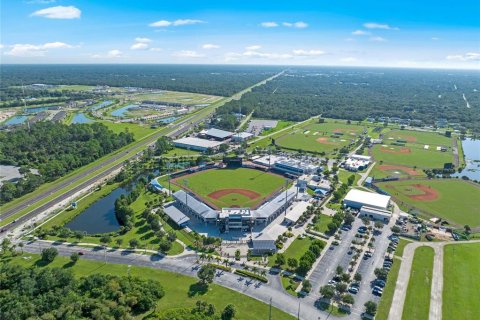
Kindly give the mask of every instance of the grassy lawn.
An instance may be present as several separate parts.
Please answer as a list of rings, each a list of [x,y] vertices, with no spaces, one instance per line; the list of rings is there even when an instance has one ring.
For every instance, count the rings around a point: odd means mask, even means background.
[[[419,178],[421,179],[426,177],[426,175],[421,168],[417,168],[415,169],[412,167],[397,165],[381,164],[377,162],[375,166],[371,171],[370,175],[376,179],[382,179],[388,177],[406,178],[415,179]]]
[[[229,289],[213,284],[209,286],[209,290],[205,293],[191,291],[195,286],[197,279],[190,277],[157,269],[133,266],[129,268],[127,265],[114,264],[104,264],[103,262],[91,261],[81,259],[73,266],[69,265],[70,259],[65,257],[57,257],[48,267],[70,268],[77,277],[85,276],[96,273],[120,275],[127,275],[130,268],[130,275],[146,279],[154,279],[161,282],[166,294],[158,303],[157,310],[164,310],[172,308],[182,308],[186,307],[190,308],[195,306],[196,301],[200,300],[214,304],[217,310],[222,310],[227,304],[232,303],[235,305],[238,313],[235,319],[242,320],[256,319],[260,320],[268,318],[269,306],[257,300]],[[16,257],[11,261],[26,267],[35,266],[39,257],[38,255],[24,254],[24,256],[30,256],[32,259],[26,260],[21,257]],[[272,308],[272,319],[287,320],[293,320],[293,317],[275,308]],[[142,315],[137,318],[140,319],[146,315]]]
[[[239,168],[237,169],[216,169],[203,171],[186,176],[181,177],[176,180],[176,183],[183,186],[186,179],[188,182],[188,188],[211,204],[220,207],[229,207],[233,206],[244,207],[253,207],[261,203],[275,191],[283,187],[285,180],[282,176],[263,172],[258,170],[245,168]],[[219,196],[210,195],[214,192],[223,189],[241,189],[255,192],[250,196],[234,192]]]
[[[456,179],[436,179],[434,180],[425,180],[401,181],[378,183],[377,185],[399,200],[398,203],[417,208],[422,211],[431,216],[436,216],[445,219],[450,222],[462,226],[467,224],[473,227],[480,225],[480,214],[475,214],[478,210],[478,200],[480,197],[480,187],[464,181]],[[412,186],[420,184],[428,187],[437,194],[436,199],[430,200],[420,200],[412,199],[411,196],[419,195],[423,192]]]
[[[285,128],[295,123],[291,121],[289,121],[279,120],[276,127],[266,130],[262,131],[260,135],[260,136],[264,136],[276,132]]]
[[[311,237],[306,237],[303,239],[297,237],[284,252],[284,254],[287,261],[290,258],[294,258],[298,261],[302,256],[308,249],[312,243],[315,238]],[[274,266],[275,264],[276,254],[275,254],[270,257],[269,256],[269,261],[268,266]]]
[[[396,256],[401,257],[403,256],[403,252],[406,245],[413,242],[413,241],[405,239],[406,238],[399,238],[399,242],[398,243],[397,248],[394,254]]]
[[[411,273],[408,285],[405,303],[403,310],[402,317],[403,320],[409,320],[413,319],[418,320],[427,320],[429,313],[431,287],[433,267],[434,250],[430,247],[422,246],[415,250]]]
[[[453,162],[453,156],[451,149],[445,153],[431,148],[427,150],[419,147],[418,145],[408,144],[408,143],[403,147],[385,144],[387,147],[380,145],[375,145],[372,149],[372,154],[376,162],[383,161],[384,164],[402,165],[410,167],[425,168],[443,168],[444,164]],[[404,154],[402,151],[403,149],[407,150]]]
[[[478,303],[480,299],[479,289],[480,283],[480,243],[473,243],[469,244],[460,244],[446,245],[444,248],[444,266],[443,275],[444,279],[443,298],[443,303],[442,307],[443,319],[454,319],[459,317],[460,314],[462,319],[480,319],[480,304]]]
[[[119,247],[124,248],[128,248],[130,239],[134,239],[138,240],[141,248],[145,248],[151,250],[158,250],[159,239],[155,235],[146,221],[142,216],[142,212],[146,209],[145,203],[153,200],[159,197],[159,195],[148,191],[144,191],[140,195],[131,205],[131,208],[135,211],[136,222],[131,230],[124,234],[112,237],[112,242],[108,245],[117,247],[116,240],[121,239],[122,243]],[[179,229],[171,225],[168,221],[161,220],[162,225],[166,232],[173,230],[177,235],[178,239],[188,245],[192,245],[193,244],[190,236],[183,229]],[[79,242],[100,244],[100,237],[86,236],[80,240],[72,238],[63,239],[69,242]],[[69,214],[73,211],[66,211],[67,215],[64,217],[61,215],[54,219],[45,226],[50,227],[54,225],[63,225],[68,221]],[[179,242],[174,242],[171,249],[166,253],[169,255],[175,255],[183,252],[183,247]],[[92,203],[94,198],[99,199],[102,191],[99,191],[99,197],[92,193],[92,199],[86,198],[87,203]],[[48,237],[52,240],[61,240],[59,237]],[[79,207],[88,207],[81,202],[80,200]],[[76,214],[82,212],[75,210]]]
[[[186,156],[197,156],[201,154],[201,153],[197,151],[184,149],[180,148],[175,148],[162,155],[163,156],[167,157]]]
[[[338,172],[338,178],[341,183],[346,184],[348,183],[348,178],[352,175],[356,176],[355,177],[355,181],[354,179],[353,185],[356,185],[358,181],[361,177],[361,175],[357,173],[351,172],[346,170],[340,169]]]
[[[397,130],[392,130],[384,134],[384,142],[389,141],[394,141],[399,139],[408,141],[413,144],[417,144],[422,146],[426,145],[435,146],[443,146],[450,147],[452,144],[452,140],[444,135],[438,133],[432,132],[415,131]]]
[[[127,131],[133,134],[136,140],[138,140],[153,132],[154,132],[158,129],[153,129],[146,125],[141,125],[133,123],[121,122],[115,122],[104,120],[98,120],[97,122],[101,123],[107,126],[111,130],[115,133],[118,133]]]
[[[314,230],[322,233],[326,233],[328,230],[328,224],[332,222],[333,218],[332,217],[327,215],[321,214],[319,217],[318,221],[314,224],[313,228]]]
[[[301,282],[299,281],[295,281],[293,278],[282,275],[281,278],[281,282],[284,289],[291,295],[296,297],[299,295],[298,294],[295,290],[297,289]]]
[[[392,267],[388,275],[387,282],[383,291],[383,293],[377,309],[376,318],[378,320],[387,320],[391,306],[399,271],[401,263],[400,259],[395,256],[393,262]]]

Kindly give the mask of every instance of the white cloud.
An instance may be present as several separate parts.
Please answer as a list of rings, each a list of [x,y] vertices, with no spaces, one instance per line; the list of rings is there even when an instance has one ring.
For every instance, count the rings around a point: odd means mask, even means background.
[[[354,62],[358,61],[358,59],[354,57],[348,57],[340,59],[340,61],[345,62]]]
[[[171,55],[175,57],[186,58],[200,58],[206,56],[204,55],[192,50],[180,50],[182,51],[175,52]]]
[[[109,51],[108,50],[107,57],[110,58],[118,58],[122,56],[123,54],[120,50],[116,49],[114,49]]]
[[[376,37],[372,37],[371,36],[370,41],[379,42],[383,42],[388,41],[384,38],[379,36],[374,36]]]
[[[260,24],[262,27],[269,28],[277,27],[280,25],[276,22],[270,21],[272,22],[263,22]]]
[[[64,49],[73,48],[73,46],[62,42],[50,42],[52,43],[47,43],[39,45],[27,44],[17,44],[11,45],[9,50],[4,53],[6,55],[22,57],[34,57],[45,56],[49,49]]]
[[[0,49],[3,49],[4,47],[4,45],[2,44],[0,44]]]
[[[31,14],[33,16],[38,16],[51,19],[77,19],[81,17],[81,11],[77,8],[73,6],[54,6],[56,7],[52,7],[39,10]]]
[[[225,54],[225,61],[228,62],[235,61],[241,58],[242,55],[238,53],[233,52],[229,52]]]
[[[293,54],[296,56],[317,56],[325,54],[325,52],[321,50],[310,50],[296,49],[298,50],[293,50]]]
[[[432,37],[431,40],[438,41],[436,40],[440,40],[440,38],[436,37]]]
[[[352,35],[360,36],[364,36],[372,34],[371,33],[367,31],[361,30],[356,30],[352,32]]]
[[[261,46],[259,45],[251,45],[253,46],[248,46],[244,49],[248,51],[253,51],[261,49]]]
[[[54,3],[57,1],[55,0],[31,0],[26,2],[29,4],[49,4]]]
[[[157,47],[153,48],[150,48],[150,51],[159,52],[163,50],[160,48],[155,48]]]
[[[135,37],[135,43],[129,48],[132,50],[145,50],[149,48],[149,45],[152,40],[148,38],[137,37],[136,39]]]
[[[245,51],[242,55],[246,57],[262,58],[269,59],[287,59],[292,58],[292,54],[270,53],[261,52],[250,50],[247,51]]]
[[[205,49],[216,49],[220,48],[220,46],[215,44],[206,44],[202,45],[202,48]]]
[[[206,22],[201,20],[195,19],[179,19],[172,21],[164,20],[160,20],[149,24],[149,26],[154,27],[162,27],[177,26],[192,25],[196,24],[205,23]]]
[[[365,23],[363,26],[368,29],[376,29],[393,30],[399,30],[399,28],[397,27],[391,27],[391,26],[387,24],[384,24],[371,22],[369,23]]]
[[[445,58],[448,60],[467,61],[480,61],[480,52],[467,52],[469,53],[454,55],[449,55]]]
[[[289,23],[291,22],[283,22],[282,25],[286,27],[303,28],[309,27],[308,26],[308,24],[302,21],[298,21],[300,22]]]

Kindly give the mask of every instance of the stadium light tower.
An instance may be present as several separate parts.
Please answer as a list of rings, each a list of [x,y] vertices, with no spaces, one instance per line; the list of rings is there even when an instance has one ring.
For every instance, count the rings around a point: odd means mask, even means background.
[[[285,217],[287,213],[287,207],[288,207],[287,203],[288,197],[288,186],[289,180],[287,179],[285,179]]]
[[[186,179],[183,180],[183,184],[185,187],[185,199],[186,197],[185,201],[186,199],[185,203],[187,207],[188,210],[188,180]]]

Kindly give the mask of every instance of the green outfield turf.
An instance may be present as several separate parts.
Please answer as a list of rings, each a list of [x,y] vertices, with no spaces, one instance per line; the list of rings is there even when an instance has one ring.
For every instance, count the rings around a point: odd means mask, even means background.
[[[159,93],[143,93],[134,95],[134,99],[138,101],[145,101],[143,100],[168,102],[179,103],[190,105],[201,104],[210,104],[216,102],[223,97],[218,96],[187,92],[167,91],[162,91]]]
[[[375,161],[384,165],[396,165],[419,169],[438,168],[443,168],[444,164],[453,162],[452,143],[451,139],[437,133],[399,130],[392,130],[385,133],[383,137],[383,143],[375,145],[371,150]],[[388,170],[382,170],[377,168],[375,172],[381,178],[392,174]],[[393,170],[401,172],[393,175],[401,177],[408,176],[416,176],[407,173],[401,170]],[[437,147],[445,147],[448,151],[443,151],[437,150]]]
[[[244,168],[239,168],[235,169],[214,169],[199,172],[172,180],[176,184],[184,188],[187,180],[187,188],[211,205],[219,207],[254,207],[260,204],[276,191],[285,186],[285,180],[282,176],[264,172],[259,170]]]
[[[480,319],[480,268],[480,243],[472,243],[470,244],[446,245],[444,248],[444,258],[443,275],[444,279],[442,311],[443,315],[443,319],[457,319],[460,314],[462,319]]]
[[[402,320],[428,320],[430,301],[431,286],[432,280],[433,266],[434,250],[430,247],[422,246],[415,250],[413,262],[404,306],[402,316]]]
[[[479,208],[480,190],[480,186],[460,180],[454,179],[436,179],[434,180],[413,180],[395,181],[376,183],[379,187],[386,191],[399,200],[398,204],[408,206],[419,209],[428,217],[439,217],[457,225],[462,227],[467,224],[473,227],[480,226],[480,213]]]
[[[281,147],[312,152],[320,152],[331,153],[357,140],[359,135],[364,132],[364,128],[365,127],[338,121],[329,121],[331,122],[309,124],[305,126],[295,128],[295,129],[277,138],[276,139],[276,144]]]
[[[369,175],[377,179],[382,179],[387,177],[406,178],[425,178],[426,175],[421,168],[415,168],[406,166],[398,165],[381,164],[377,162],[375,166]]]

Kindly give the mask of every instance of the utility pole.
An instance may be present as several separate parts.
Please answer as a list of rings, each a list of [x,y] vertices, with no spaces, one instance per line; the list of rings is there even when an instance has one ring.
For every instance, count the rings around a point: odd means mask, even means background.
[[[301,304],[300,306],[300,300],[298,303],[298,307],[297,320],[300,320],[300,308]]]
[[[273,319],[272,318],[272,298],[270,298],[269,311],[269,320]]]
[[[285,181],[285,215],[287,214],[288,200],[288,184],[289,180],[287,178]]]

